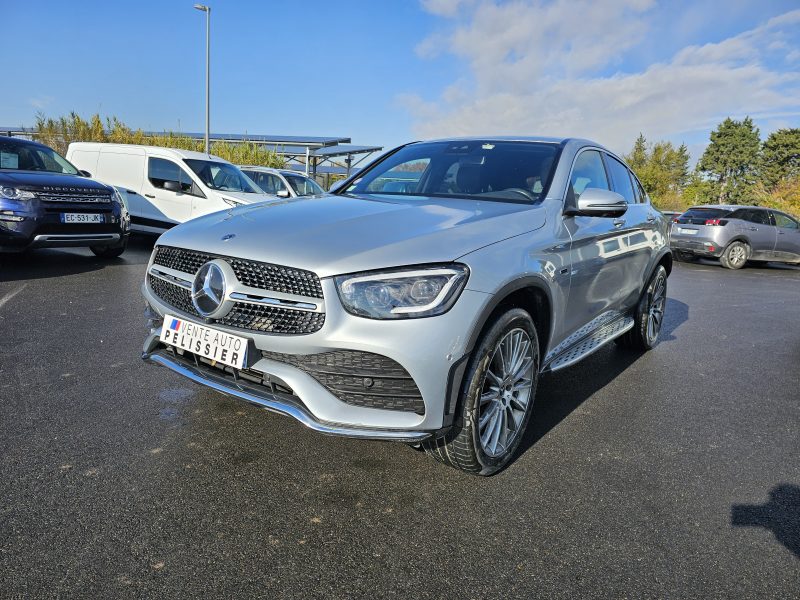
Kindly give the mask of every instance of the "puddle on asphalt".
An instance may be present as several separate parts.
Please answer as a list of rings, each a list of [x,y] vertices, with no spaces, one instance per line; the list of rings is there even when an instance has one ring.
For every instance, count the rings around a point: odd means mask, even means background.
[[[180,415],[182,409],[195,394],[193,390],[186,388],[171,388],[160,391],[159,398],[164,406],[159,411],[159,419],[163,421],[175,423]]]

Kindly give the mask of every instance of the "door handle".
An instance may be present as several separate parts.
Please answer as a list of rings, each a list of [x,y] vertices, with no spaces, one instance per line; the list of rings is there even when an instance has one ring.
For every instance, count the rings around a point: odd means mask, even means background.
[[[786,232],[780,231],[778,231],[778,235],[784,235],[785,233]]]
[[[754,227],[750,227],[749,230],[752,231],[758,231],[758,228]]]
[[[656,219],[655,215],[648,215],[647,219],[646,220],[651,223],[655,221]]]
[[[155,197],[154,195],[146,194],[143,195],[148,198],[154,199]]]
[[[125,190],[127,194],[136,195],[136,192],[133,190],[128,189],[126,190]]]
[[[612,222],[614,226],[614,227],[618,228],[623,226],[626,222],[624,219],[616,219]]]

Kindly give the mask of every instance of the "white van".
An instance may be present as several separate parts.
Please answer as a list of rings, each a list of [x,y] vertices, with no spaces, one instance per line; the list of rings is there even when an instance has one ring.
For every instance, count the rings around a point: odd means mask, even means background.
[[[116,187],[127,201],[132,229],[141,232],[160,233],[175,225],[206,214],[238,205],[268,200],[278,200],[276,196],[266,194],[236,166],[216,156],[191,151],[151,146],[86,142],[74,142],[68,146],[67,159],[79,169],[89,172],[93,178]]]

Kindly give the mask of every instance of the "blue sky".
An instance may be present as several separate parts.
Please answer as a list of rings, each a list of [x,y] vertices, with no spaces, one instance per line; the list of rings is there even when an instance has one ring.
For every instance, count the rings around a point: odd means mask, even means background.
[[[425,137],[500,133],[580,135],[594,138],[621,152],[628,150],[639,130],[649,138],[686,142],[695,154],[701,151],[710,129],[725,116],[754,115],[763,132],[800,124],[800,8],[796,1],[727,2],[628,0],[587,1],[399,0],[280,1],[208,0],[212,7],[212,131],[229,133],[350,136],[354,143],[390,146]],[[115,115],[131,126],[151,130],[202,131],[204,120],[204,14],[192,9],[193,1],[75,2],[0,0],[0,21],[19,31],[3,38],[12,45],[4,63],[5,83],[0,99],[0,126],[31,125],[38,110],[55,117],[74,110],[81,114]]]

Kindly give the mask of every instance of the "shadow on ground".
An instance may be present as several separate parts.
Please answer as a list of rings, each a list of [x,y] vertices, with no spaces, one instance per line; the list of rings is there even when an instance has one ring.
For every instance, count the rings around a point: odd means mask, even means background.
[[[770,491],[769,501],[760,505],[733,505],[731,509],[731,524],[735,527],[762,527],[772,532],[776,539],[797,557],[800,558],[800,487],[789,484],[780,484]]]

